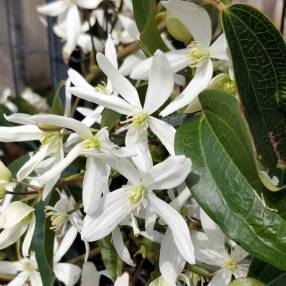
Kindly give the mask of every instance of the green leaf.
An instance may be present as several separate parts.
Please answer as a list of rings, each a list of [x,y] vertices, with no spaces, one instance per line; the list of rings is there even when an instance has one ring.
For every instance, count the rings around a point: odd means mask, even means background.
[[[44,201],[40,201],[36,206],[35,211],[36,221],[36,225],[33,239],[32,244],[32,248],[35,252],[39,271],[41,275],[43,283],[43,286],[54,286],[55,276],[53,270],[53,254],[54,236],[54,232],[50,228],[50,220],[47,220],[45,216],[44,210],[47,205],[54,205],[58,199],[58,192],[52,192],[48,198]]]
[[[9,165],[8,167],[12,174],[14,178],[16,177],[17,173],[20,169],[30,158],[29,154],[26,154],[22,156],[15,160],[10,164]]]
[[[161,37],[160,33],[157,26],[156,19],[156,2],[152,0],[144,0],[146,1],[138,0],[132,0],[135,20],[139,31],[140,31],[140,41],[141,47],[147,55],[153,55],[157,49],[159,49],[166,52],[168,49]]]
[[[266,284],[264,285],[271,286],[282,286],[286,285],[286,272],[283,271],[274,267],[270,264],[261,261],[255,258],[253,258],[250,266],[248,276],[251,277],[256,278]]]
[[[279,32],[270,21],[260,12],[254,8],[246,5],[236,4],[225,9],[222,13],[222,21],[232,58],[237,85],[245,115],[250,127],[257,151],[258,155],[265,169],[269,169],[271,176],[275,175],[280,179],[280,183],[284,185],[285,180],[286,156],[286,124],[285,120],[286,94],[286,47],[283,38]]]
[[[60,115],[64,115],[64,109],[61,98],[60,94],[60,90],[61,90],[63,84],[60,83],[60,84],[57,89],[54,97],[53,100],[51,112],[53,114]]]
[[[18,112],[23,113],[32,114],[37,114],[38,112],[37,108],[32,105],[27,101],[23,98],[19,97],[11,97],[11,101],[16,104],[18,108]]]
[[[109,236],[105,238],[100,240],[99,243],[99,247],[100,249],[103,262],[106,269],[112,278],[115,280],[117,276],[118,262],[120,261],[117,254],[115,249],[112,243],[111,242],[111,237]]]
[[[276,213],[267,208],[255,190],[263,187],[258,177],[251,144],[247,135],[248,131],[244,120],[241,114],[239,104],[233,96],[220,91],[208,90],[200,95],[200,100],[204,113],[191,119],[182,125],[177,131],[175,145],[177,154],[183,154],[192,159],[192,172],[187,181],[192,193],[200,205],[216,223],[220,226],[224,233],[237,242],[251,254],[280,268],[286,269],[286,222]]]
[[[120,114],[114,111],[107,109],[105,109],[102,115],[101,126],[102,127],[107,127],[110,132],[115,126],[119,120],[121,116]]]
[[[265,284],[255,279],[251,278],[240,278],[242,279],[238,279],[230,283],[229,286],[264,286]]]

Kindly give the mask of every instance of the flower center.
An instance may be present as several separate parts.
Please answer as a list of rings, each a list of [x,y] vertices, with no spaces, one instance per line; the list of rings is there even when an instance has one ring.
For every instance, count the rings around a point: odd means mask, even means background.
[[[84,148],[89,149],[95,149],[100,150],[101,146],[102,146],[102,142],[97,138],[95,137],[93,137],[84,141]]]
[[[59,231],[64,225],[68,220],[69,216],[68,213],[60,211],[53,207],[49,206],[48,205],[45,209],[45,211],[46,217],[50,217],[51,221],[51,225],[50,229],[54,231]]]
[[[141,202],[144,196],[145,190],[145,188],[143,186],[139,185],[137,186],[136,186],[129,192],[128,197],[128,203],[133,205],[137,204]]]
[[[101,83],[96,85],[95,90],[97,92],[103,94],[107,94],[109,93],[107,87],[106,83],[102,81]]]
[[[228,80],[224,83],[223,88],[224,90],[232,94],[235,94],[236,92],[236,85],[234,81],[232,80]]]
[[[54,141],[55,142],[57,142],[61,137],[60,133],[58,132],[50,132],[52,133],[47,133],[47,135],[42,138],[41,139],[40,141],[42,145],[46,145]]]
[[[147,124],[148,114],[145,112],[142,112],[135,114],[132,119],[132,125],[137,128],[143,128],[147,126]]]
[[[24,270],[24,271],[28,272],[32,272],[36,270],[35,266],[29,261],[27,262],[25,262],[23,266]]]
[[[224,261],[224,267],[232,272],[234,272],[235,271],[237,267],[237,263],[235,258],[231,256],[229,258]]]
[[[188,47],[190,48],[189,58],[191,67],[197,67],[201,65],[209,56],[209,48],[203,47],[197,42],[196,41],[192,41]]]

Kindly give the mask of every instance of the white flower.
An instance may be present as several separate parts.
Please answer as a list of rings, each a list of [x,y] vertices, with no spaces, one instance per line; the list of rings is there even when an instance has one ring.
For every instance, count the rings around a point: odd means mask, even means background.
[[[128,286],[129,284],[129,277],[128,273],[124,272],[126,273],[123,273],[120,277],[119,276],[116,280],[114,284],[114,286]]]
[[[21,286],[28,285],[25,283],[30,282],[32,286],[42,286],[42,280],[39,272],[38,271],[38,266],[35,258],[35,254],[33,252],[30,257],[30,258],[27,257],[14,262],[8,261],[0,261],[0,265],[1,273],[9,274],[13,275],[17,274],[17,275],[12,281],[7,284],[7,286]]]
[[[183,69],[189,66],[196,67],[195,75],[183,92],[172,102],[165,108],[161,111],[160,115],[166,116],[183,107],[189,104],[197,97],[199,93],[207,87],[213,75],[213,66],[212,59],[229,60],[226,51],[226,41],[223,33],[212,45],[211,42],[212,30],[210,17],[204,9],[194,3],[178,0],[170,0],[168,1],[163,1],[162,3],[171,15],[177,18],[188,28],[194,39],[187,48],[184,49],[167,52],[166,55],[171,65],[172,70],[174,74]],[[148,58],[136,67],[131,74],[131,78],[138,79],[148,79],[152,58]]]
[[[177,211],[162,200],[158,198],[154,195],[153,190],[160,190],[172,188],[181,184],[189,173],[191,168],[191,161],[184,156],[172,156],[151,168],[146,172],[139,172],[134,166],[130,165],[126,168],[126,176],[129,181],[129,185],[107,194],[103,199],[101,206],[94,215],[87,215],[84,219],[82,234],[82,239],[89,241],[93,241],[101,239],[110,233],[123,221],[132,213],[136,215],[141,208],[151,207],[155,214],[159,216],[169,227],[176,245],[184,259],[190,263],[194,263],[194,257],[192,244],[187,224]]]
[[[54,165],[54,167],[41,175],[37,180],[42,183],[46,183],[58,176],[79,156],[87,156],[86,169],[83,181],[83,197],[84,211],[87,213],[94,213],[100,202],[100,197],[108,192],[108,180],[111,166],[117,170],[120,170],[124,164],[120,164],[121,161],[118,157],[130,156],[130,152],[124,148],[119,148],[109,140],[109,136],[108,131],[104,128],[99,130],[94,136],[91,129],[81,122],[74,119],[55,115],[36,115],[32,118],[37,122],[58,126],[75,131],[79,136],[79,141],[69,152],[64,159]]]
[[[0,235],[0,250],[5,248],[11,245],[17,241],[25,232],[26,234],[22,246],[22,252],[24,257],[28,256],[30,246],[35,228],[35,220],[34,209],[28,205],[19,201],[14,201],[7,206],[3,211],[0,216],[0,229],[3,229]]]
[[[79,7],[87,9],[95,9],[103,0],[58,0],[47,4],[37,7],[38,12],[45,15],[54,16],[58,16],[58,25],[64,25],[64,32],[66,36],[66,43],[64,47],[64,57],[66,61],[72,52],[75,48],[79,39],[81,32],[81,23]]]
[[[239,245],[232,245],[229,253],[225,247],[225,239],[224,235],[215,223],[209,218],[205,212],[201,210],[201,222],[205,233],[193,231],[191,234],[195,250],[196,259],[200,262],[215,266],[220,268],[215,274],[208,285],[209,286],[226,286],[231,282],[232,275],[236,278],[246,277],[248,269],[249,264],[241,262],[248,256],[248,253],[242,249]]]
[[[126,136],[125,143],[127,147],[134,151],[137,155],[134,161],[136,164],[140,164],[139,169],[146,170],[151,166],[147,165],[146,159],[151,156],[149,152],[147,131],[148,127],[153,131],[172,156],[174,153],[174,145],[175,129],[170,125],[152,116],[166,101],[172,93],[173,89],[174,81],[169,62],[164,55],[158,51],[153,59],[150,74],[150,79],[144,104],[142,108],[137,90],[128,80],[119,73],[103,54],[97,54],[97,60],[100,67],[112,84],[113,89],[117,91],[123,98],[112,96],[105,96],[90,89],[85,88],[85,86],[71,88],[71,92],[77,96],[84,99],[98,104],[122,114],[127,115],[128,120],[126,121],[128,130]]]
[[[34,92],[33,91],[31,88],[25,88],[25,90],[21,93],[21,97],[23,98],[29,103],[33,106],[35,107],[42,112],[45,112],[49,110],[49,107],[45,98]]]

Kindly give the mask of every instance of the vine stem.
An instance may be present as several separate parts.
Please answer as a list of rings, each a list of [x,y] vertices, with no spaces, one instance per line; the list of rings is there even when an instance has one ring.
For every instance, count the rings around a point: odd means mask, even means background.
[[[222,11],[227,7],[219,0],[208,0],[208,3],[216,7],[218,10]]]

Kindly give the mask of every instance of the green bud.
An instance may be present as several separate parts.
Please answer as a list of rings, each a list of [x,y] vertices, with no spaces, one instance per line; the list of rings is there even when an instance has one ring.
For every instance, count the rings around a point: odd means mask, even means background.
[[[229,284],[229,286],[265,286],[265,284],[255,279],[251,278],[240,278],[242,279],[238,279]]]
[[[209,88],[211,88],[221,90],[229,93],[236,97],[237,93],[237,87],[235,81],[234,81],[230,79],[228,74],[224,73],[222,73],[214,77],[210,84]]]
[[[12,179],[12,173],[10,171],[1,160],[0,163],[0,186],[3,186],[10,182]]]
[[[177,18],[171,17],[172,16],[167,16],[166,25],[166,27],[168,31],[173,38],[186,44],[186,45],[191,42],[192,38],[192,36],[189,31],[181,21]]]

